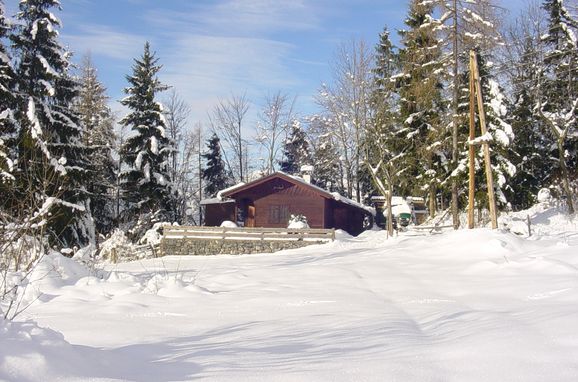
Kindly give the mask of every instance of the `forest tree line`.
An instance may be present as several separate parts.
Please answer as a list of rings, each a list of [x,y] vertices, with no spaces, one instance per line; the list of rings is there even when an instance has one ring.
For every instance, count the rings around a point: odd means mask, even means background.
[[[320,113],[302,116],[295,108],[295,98],[282,91],[271,93],[262,101],[255,124],[248,117],[252,102],[243,93],[219,100],[210,113],[208,126],[190,125],[190,109],[178,93],[161,82],[162,67],[149,43],[127,72],[126,97],[120,101],[129,112],[120,118],[111,111],[108,96],[88,55],[75,70],[71,54],[58,39],[59,20],[52,12],[60,6],[57,0],[22,0],[15,16],[9,19],[0,3],[0,222],[3,231],[40,232],[55,247],[83,246],[120,227],[137,237],[155,222],[202,223],[199,200],[216,196],[219,189],[279,170],[298,176],[302,165],[314,166],[314,184],[366,204],[370,196],[382,193],[426,197],[431,215],[450,206],[457,227],[459,213],[467,203],[469,68],[469,51],[475,50],[479,65],[491,153],[499,209],[523,209],[533,204],[538,190],[549,186],[565,199],[569,212],[573,213],[577,184],[578,148],[578,61],[576,3],[553,0],[532,4],[518,17],[507,18],[502,9],[490,0],[410,0],[404,27],[394,40],[386,25],[375,47],[357,39],[341,44],[331,64],[330,81],[321,85],[316,98]],[[476,158],[477,182],[476,204],[480,210],[486,207],[481,151]]]

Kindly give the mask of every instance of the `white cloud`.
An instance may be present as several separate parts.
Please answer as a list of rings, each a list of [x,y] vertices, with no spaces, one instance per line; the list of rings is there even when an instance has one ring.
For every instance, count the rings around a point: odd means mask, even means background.
[[[207,4],[191,3],[187,12],[177,12],[164,9],[149,10],[144,17],[146,22],[162,30],[163,35],[169,38],[170,46],[158,47],[159,57],[164,66],[160,75],[165,82],[173,86],[193,107],[193,119],[206,120],[207,113],[218,100],[233,94],[246,93],[250,100],[257,102],[268,92],[279,90],[290,91],[299,88],[303,81],[289,66],[299,61],[299,57],[292,57],[297,48],[289,43],[273,38],[279,33],[305,31],[318,28],[320,21],[307,1],[301,0],[288,2],[267,0],[226,0]],[[254,106],[252,112],[257,113]]]
[[[223,0],[212,2],[187,2],[179,12],[165,9],[147,9],[142,17],[149,30],[147,34],[155,37],[151,44],[163,67],[159,75],[163,82],[172,86],[192,107],[192,120],[207,121],[207,114],[221,97],[245,93],[251,101],[258,103],[266,93],[279,90],[293,92],[302,87],[304,81],[290,66],[297,64],[320,66],[320,63],[305,63],[296,54],[297,49],[293,44],[279,40],[278,36],[296,32],[306,32],[320,27],[321,21],[318,17],[319,10],[314,9],[314,2],[302,0],[288,1],[260,0]],[[100,56],[125,62],[141,55],[145,36],[124,32],[121,25],[114,27],[103,25],[86,24],[77,27],[81,32],[74,35],[63,35],[64,40],[75,51],[90,50],[94,57]],[[252,107],[251,114],[256,115],[256,107]],[[126,66],[125,74],[130,73],[130,66]]]
[[[293,47],[289,44],[270,40],[234,37],[196,36],[186,36],[175,42],[169,55],[161,57],[164,66],[161,76],[164,82],[175,87],[178,93],[187,100],[193,110],[192,118],[196,120],[206,120],[208,113],[219,99],[228,97],[232,94],[241,94],[246,93],[248,98],[254,102],[258,101],[270,89],[284,89],[295,86],[299,80],[291,75],[290,71],[284,64]],[[253,106],[249,114],[254,115],[256,111]]]
[[[188,12],[168,11],[164,9],[156,9],[148,11],[145,15],[145,20],[156,25],[165,27],[195,31],[206,34],[211,33],[216,35],[245,36],[277,31],[295,31],[316,29],[319,25],[320,21],[310,3],[303,0],[284,1],[264,0],[226,0],[201,4],[190,3]]]
[[[90,50],[93,54],[116,59],[126,60],[136,56],[142,52],[143,46],[146,38],[142,36],[119,31],[107,26],[86,24],[80,27],[81,33],[70,35],[65,33],[61,35],[64,42],[70,45],[73,51],[80,52]]]

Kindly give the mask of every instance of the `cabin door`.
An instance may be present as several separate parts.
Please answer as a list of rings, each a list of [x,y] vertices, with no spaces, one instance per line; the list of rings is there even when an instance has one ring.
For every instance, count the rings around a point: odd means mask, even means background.
[[[246,227],[255,227],[255,207],[253,203],[252,202],[248,204],[247,205],[247,214],[245,224]]]

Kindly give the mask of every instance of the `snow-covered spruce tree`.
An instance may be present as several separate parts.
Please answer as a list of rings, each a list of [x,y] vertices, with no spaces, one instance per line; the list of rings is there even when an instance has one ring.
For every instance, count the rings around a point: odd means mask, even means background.
[[[434,8],[431,2],[425,2],[421,0],[413,0],[410,4],[409,14],[404,22],[410,29],[398,31],[403,41],[399,52],[401,72],[398,78],[400,110],[399,114],[401,129],[398,133],[403,138],[406,154],[400,162],[398,181],[402,195],[418,195],[427,193],[430,204],[431,213],[435,213],[435,202],[438,189],[442,181],[447,175],[446,155],[444,151],[444,142],[445,134],[443,117],[446,109],[446,104],[442,96],[442,54],[441,47],[436,35],[441,23],[433,17]]]
[[[11,185],[14,178],[12,174],[16,155],[15,149],[17,130],[14,118],[14,111],[15,101],[14,92],[15,76],[7,49],[4,44],[5,39],[11,27],[9,20],[5,17],[3,1],[0,0],[0,193],[4,195],[8,195],[8,188],[12,187]],[[8,201],[2,200],[0,205]]]
[[[511,181],[512,192],[507,196],[514,210],[519,210],[531,207],[536,201],[536,196],[541,188],[549,186],[552,182],[551,178],[558,166],[555,153],[552,151],[557,146],[548,129],[534,108],[536,104],[536,68],[540,65],[539,34],[532,36],[526,33],[519,40],[512,42],[520,44],[514,73],[511,79],[513,100],[511,124],[515,135],[513,144],[515,156],[511,159],[517,170]]]
[[[205,183],[204,190],[205,197],[215,197],[219,191],[224,189],[231,185],[231,176],[228,176],[225,163],[222,158],[220,140],[216,134],[214,134],[207,142],[208,151],[201,156],[206,160],[206,165],[202,172],[202,177]]]
[[[445,119],[450,127],[451,143],[451,160],[449,176],[443,183],[451,183],[451,206],[454,228],[459,228],[459,211],[461,207],[459,196],[465,189],[466,184],[459,178],[465,169],[460,164],[460,148],[464,147],[463,141],[467,138],[467,109],[464,114],[460,101],[462,73],[466,70],[469,50],[477,47],[482,49],[482,53],[486,53],[500,40],[498,20],[495,13],[498,8],[493,5],[496,0],[434,0],[441,11],[441,39],[440,44],[443,48],[445,54],[444,61],[444,72],[446,76],[446,89],[448,98],[452,100],[451,106],[447,111]],[[424,0],[428,4],[430,0]]]
[[[567,203],[569,213],[574,213],[576,209],[570,183],[570,179],[576,176],[578,149],[578,137],[576,133],[578,122],[578,21],[574,19],[565,7],[563,0],[545,0],[542,6],[548,15],[548,32],[541,37],[546,46],[543,65],[538,70],[538,92],[536,109],[542,120],[548,127],[556,142],[559,171],[558,175]]]
[[[158,93],[168,89],[157,79],[157,74],[162,67],[158,64],[158,60],[150,50],[150,46],[148,42],[144,44],[144,54],[138,59],[134,59],[133,74],[126,77],[130,85],[124,91],[128,96],[122,100],[121,104],[129,108],[130,112],[119,123],[131,129],[131,133],[122,146],[120,155],[127,168],[121,174],[123,196],[128,205],[123,217],[126,222],[133,222],[139,218],[142,226],[137,229],[145,229],[155,221],[174,221],[174,196],[169,171],[169,158],[174,149],[166,133],[166,126],[161,104],[155,100]]]
[[[491,138],[490,144],[492,168],[494,176],[497,206],[503,208],[509,205],[506,195],[512,195],[511,179],[516,175],[516,169],[511,160],[516,156],[512,149],[514,134],[511,124],[511,107],[502,88],[491,74],[493,63],[488,61],[483,55],[478,54],[477,59],[481,81],[481,85],[484,102],[487,130]],[[478,148],[476,163],[477,174],[476,185],[476,202],[478,206],[483,207],[487,206],[487,192],[483,164],[483,150]],[[477,136],[480,136],[479,123],[477,120]]]
[[[516,172],[513,162],[517,156],[512,147],[514,135],[511,123],[511,106],[501,87],[491,73],[494,63],[488,62],[485,56],[476,51],[476,55],[481,84],[487,132],[486,137],[481,137],[481,132],[477,101],[476,106],[475,132],[476,136],[475,149],[475,203],[478,209],[488,208],[487,185],[485,171],[483,150],[480,145],[483,140],[489,142],[491,163],[493,171],[494,186],[497,206],[503,209],[510,206],[510,202],[507,197],[512,195],[511,181]],[[469,79],[470,73],[469,69],[461,73],[458,118],[460,127],[458,159],[458,167],[453,170],[452,177],[467,186],[468,182],[469,148]],[[460,204],[467,204],[467,193],[465,189],[460,198]]]
[[[390,39],[389,31],[385,27],[375,48],[375,66],[372,71],[374,85],[371,97],[372,122],[364,140],[364,163],[362,177],[371,180],[371,184],[366,187],[367,196],[378,195],[385,196],[376,179],[377,174],[372,173],[370,166],[374,166],[383,159],[395,167],[394,163],[390,162],[392,156],[380,157],[385,153],[403,153],[405,145],[399,133],[401,129],[399,122],[399,97],[395,89],[398,76],[395,75],[399,70],[399,57]],[[386,179],[381,178],[379,181],[388,183],[384,186],[393,190],[397,183],[393,178]]]
[[[339,151],[335,142],[335,136],[331,133],[332,125],[330,121],[323,117],[315,115],[307,118],[308,126],[307,133],[312,153],[312,162],[314,166],[314,173],[312,179],[313,184],[326,190],[339,193],[343,195],[345,192],[345,186],[343,182],[345,178]]]
[[[112,156],[112,150],[115,138],[114,127],[114,121],[112,112],[107,104],[108,100],[106,89],[98,80],[96,68],[92,64],[91,58],[88,54],[83,59],[80,78],[80,91],[75,103],[75,109],[79,116],[84,131],[83,142],[87,149],[88,169],[90,176],[88,180],[87,187],[91,200],[91,212],[94,219],[97,232],[103,234],[107,234],[113,229],[114,203],[112,196],[116,178],[117,163]]]
[[[312,165],[310,149],[308,141],[299,121],[294,119],[291,124],[290,130],[283,146],[282,159],[279,163],[280,167],[280,171],[293,175],[299,174],[302,165]]]
[[[69,75],[70,64],[69,60],[70,54],[58,43],[58,30],[60,22],[50,9],[60,7],[58,0],[23,0],[19,2],[18,23],[11,37],[16,58],[18,106],[16,116],[20,126],[17,182],[22,194],[32,191],[36,194],[36,206],[30,207],[50,206],[51,218],[48,223],[48,232],[54,245],[82,245],[94,240],[94,227],[89,207],[89,198],[85,188],[87,173],[86,153],[82,141],[82,131],[77,113],[73,109],[73,101],[78,93],[79,83]]]
[[[319,136],[319,140],[314,152],[313,160],[314,166],[314,172],[312,180],[313,184],[326,190],[332,192],[336,192],[340,194],[344,194],[345,190],[340,179],[343,179],[344,175],[344,171],[340,165],[342,163],[335,158],[339,158],[339,154],[333,138],[330,134],[326,134]]]

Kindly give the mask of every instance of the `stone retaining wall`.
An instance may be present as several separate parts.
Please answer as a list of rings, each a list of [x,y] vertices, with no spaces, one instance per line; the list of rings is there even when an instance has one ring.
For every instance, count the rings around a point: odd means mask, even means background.
[[[282,250],[300,248],[314,244],[321,244],[325,241],[304,241],[294,240],[290,241],[272,240],[234,240],[212,239],[186,238],[176,238],[174,239],[163,239],[161,242],[161,256],[176,255],[206,255],[229,254],[233,255],[259,253],[273,253]]]

